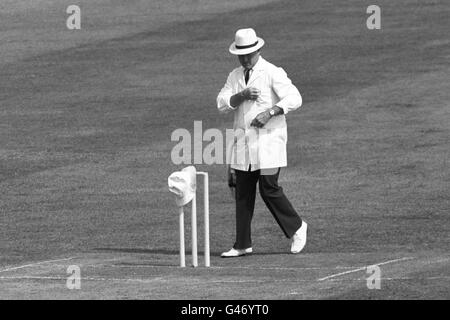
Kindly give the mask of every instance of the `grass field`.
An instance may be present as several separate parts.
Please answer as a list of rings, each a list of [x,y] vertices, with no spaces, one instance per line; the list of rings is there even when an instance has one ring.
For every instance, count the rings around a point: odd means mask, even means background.
[[[66,30],[66,5],[57,0],[3,0],[0,7],[0,299],[91,299],[450,299],[450,170],[449,166],[450,134],[450,4],[445,1],[377,1],[382,10],[382,30],[369,31],[366,27],[368,1],[294,0],[268,1],[162,1],[76,0],[82,11],[82,30]],[[227,190],[224,165],[196,166],[210,174],[212,268],[178,269],[178,221],[172,195],[167,190],[167,176],[181,167],[171,164],[171,132],[179,127],[193,130],[194,121],[203,120],[203,128],[231,128],[232,117],[218,114],[214,101],[228,74],[239,63],[227,50],[237,28],[252,26],[266,42],[261,55],[284,68],[302,93],[304,105],[288,116],[288,167],[281,171],[280,182],[289,198],[309,226],[308,245],[301,255],[288,255],[290,244],[258,197],[253,225],[254,256],[230,260],[219,259],[220,253],[232,246],[234,235],[234,206]],[[378,263],[382,271],[381,290],[367,289],[365,267]],[[80,265],[82,274],[82,290],[66,289],[67,266]]]

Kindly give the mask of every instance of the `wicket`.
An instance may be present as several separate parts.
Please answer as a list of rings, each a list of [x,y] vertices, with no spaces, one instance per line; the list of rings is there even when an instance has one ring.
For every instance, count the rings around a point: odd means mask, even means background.
[[[207,172],[196,172],[197,175],[202,175],[204,178],[204,198],[203,196],[204,204],[204,244],[205,266],[208,267],[210,266],[210,255],[209,232],[209,180]],[[192,263],[193,267],[198,267],[197,240],[197,219],[196,196],[196,192],[192,202],[191,226],[192,238]],[[180,245],[180,267],[186,267],[185,256],[185,245],[184,222],[184,212],[183,207],[179,207],[179,223]]]

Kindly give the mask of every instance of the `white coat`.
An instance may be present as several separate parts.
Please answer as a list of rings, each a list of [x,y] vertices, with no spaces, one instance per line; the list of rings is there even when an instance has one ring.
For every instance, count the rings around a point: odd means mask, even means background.
[[[287,153],[286,149],[287,139],[287,133],[286,114],[300,107],[302,103],[302,98],[298,89],[294,86],[284,70],[268,62],[260,56],[254,67],[247,84],[245,83],[243,66],[236,68],[229,75],[225,85],[221,90],[217,98],[217,107],[221,113],[234,112],[234,123],[233,127],[236,138],[227,145],[227,162],[234,169],[248,171],[250,163],[252,170],[276,168],[287,166]],[[248,87],[256,87],[261,93],[257,100],[247,100],[234,109],[230,104],[230,97]],[[271,108],[275,105],[283,109],[284,114],[272,117],[263,128],[259,129],[249,125],[258,114]]]

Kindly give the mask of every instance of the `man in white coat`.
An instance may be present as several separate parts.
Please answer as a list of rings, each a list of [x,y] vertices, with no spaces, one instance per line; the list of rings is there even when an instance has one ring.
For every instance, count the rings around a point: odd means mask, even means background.
[[[260,50],[264,44],[264,40],[256,35],[255,31],[251,28],[238,30],[235,35],[235,40],[229,48],[230,53],[238,56],[241,66],[233,70],[229,75],[225,85],[220,92],[217,98],[217,106],[220,112],[224,113],[233,112],[235,139],[230,149],[231,153],[226,162],[230,164],[228,182],[230,187],[235,188],[236,214],[236,240],[233,247],[229,251],[222,253],[222,257],[236,257],[252,253],[251,228],[251,221],[253,216],[257,182],[263,200],[287,238],[291,239],[291,253],[299,253],[306,245],[307,225],[299,216],[284,194],[282,189],[278,184],[278,178],[281,167],[287,166],[287,155],[286,151],[287,135],[286,114],[300,107],[302,103],[302,98],[298,90],[292,83],[283,69],[275,66],[261,57]]]

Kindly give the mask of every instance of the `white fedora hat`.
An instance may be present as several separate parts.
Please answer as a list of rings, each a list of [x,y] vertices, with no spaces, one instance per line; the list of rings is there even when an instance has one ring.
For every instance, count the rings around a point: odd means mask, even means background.
[[[195,195],[196,185],[196,170],[194,166],[188,166],[180,171],[174,172],[169,176],[168,181],[169,191],[176,195],[176,202],[177,206],[183,206],[189,203],[193,199]]]
[[[251,28],[247,28],[245,29],[240,29],[236,32],[235,36],[235,40],[229,48],[229,52],[235,55],[245,55],[256,51],[261,48],[264,44],[264,39],[257,37],[255,30]]]

